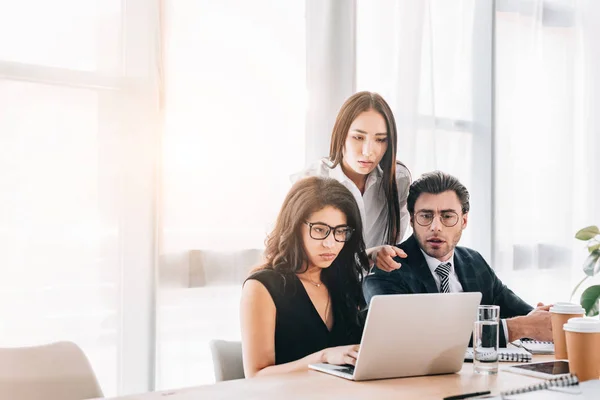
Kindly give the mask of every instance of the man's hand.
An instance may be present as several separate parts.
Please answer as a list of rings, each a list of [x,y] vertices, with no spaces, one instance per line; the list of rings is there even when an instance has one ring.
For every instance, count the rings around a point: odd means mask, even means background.
[[[527,316],[523,316],[507,319],[508,338],[511,342],[525,337],[540,341],[552,341],[553,339],[552,335],[551,316],[548,310],[550,306],[545,306],[538,302],[538,307],[529,313]]]
[[[536,307],[537,308],[531,311],[530,314],[535,311],[537,310],[544,311],[549,311],[549,309],[554,305],[552,304],[548,305],[544,305],[542,302],[538,302]]]
[[[390,272],[400,268],[401,264],[392,259],[397,256],[401,258],[406,258],[407,256],[405,252],[397,247],[388,245],[383,245],[373,249],[370,255],[370,259],[375,262],[376,266],[380,269],[386,272]]]

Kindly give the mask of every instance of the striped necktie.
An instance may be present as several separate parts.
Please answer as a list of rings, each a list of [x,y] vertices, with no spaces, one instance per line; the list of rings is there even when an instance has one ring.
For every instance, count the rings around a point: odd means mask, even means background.
[[[435,270],[436,274],[440,277],[440,293],[450,293],[449,282],[449,276],[451,268],[451,262],[446,262],[448,263],[443,263],[438,266]]]

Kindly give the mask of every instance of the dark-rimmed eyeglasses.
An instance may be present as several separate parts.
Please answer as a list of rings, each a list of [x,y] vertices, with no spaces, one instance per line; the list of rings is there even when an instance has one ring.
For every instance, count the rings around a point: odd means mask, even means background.
[[[323,223],[312,223],[307,221],[306,223],[309,227],[309,233],[311,238],[317,240],[323,240],[327,238],[333,230],[334,234],[334,239],[338,242],[346,242],[350,240],[355,229],[347,225],[340,225],[333,227]]]
[[[457,212],[451,211],[444,211],[439,214],[440,221],[444,226],[448,227],[452,227],[456,225],[459,220],[459,216]],[[415,214],[415,219],[417,223],[421,226],[429,226],[432,224],[436,214],[432,212],[426,211],[422,211]]]

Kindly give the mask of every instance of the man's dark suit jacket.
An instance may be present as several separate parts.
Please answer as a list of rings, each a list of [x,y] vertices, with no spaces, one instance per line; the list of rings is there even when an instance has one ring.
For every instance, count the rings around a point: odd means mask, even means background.
[[[527,314],[534,309],[505,286],[478,252],[464,247],[457,246],[454,251],[454,268],[464,292],[482,292],[481,304],[500,306],[500,318],[509,318]],[[414,235],[398,246],[409,256],[403,259],[395,256],[394,260],[402,264],[401,268],[390,273],[374,268],[372,273],[366,276],[363,286],[364,294],[368,305],[372,296],[384,294],[399,294],[438,293],[439,291],[424,256]],[[503,324],[500,324],[500,346],[506,346]]]

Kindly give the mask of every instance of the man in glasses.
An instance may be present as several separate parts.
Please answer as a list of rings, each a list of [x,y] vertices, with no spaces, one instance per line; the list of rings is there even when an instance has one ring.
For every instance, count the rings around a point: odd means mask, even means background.
[[[468,190],[454,176],[438,171],[425,174],[413,183],[410,188],[407,203],[413,235],[399,246],[409,257],[402,259],[402,268],[388,273],[376,268],[365,278],[363,290],[368,305],[373,295],[388,294],[439,293],[460,292],[482,292],[482,304],[499,305],[502,320],[500,336],[500,345],[505,347],[507,342],[525,337],[545,341],[552,341],[549,307],[539,303],[535,310],[503,284],[481,255],[476,251],[457,245],[467,224],[470,205]]]

